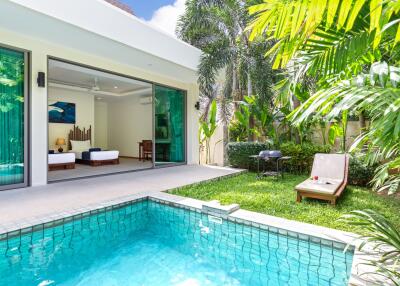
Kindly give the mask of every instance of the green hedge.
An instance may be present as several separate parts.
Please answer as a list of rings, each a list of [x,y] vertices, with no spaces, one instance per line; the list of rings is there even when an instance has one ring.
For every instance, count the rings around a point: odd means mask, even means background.
[[[230,165],[237,168],[242,168],[246,169],[249,168],[254,169],[254,161],[250,160],[248,156],[259,154],[260,151],[270,149],[270,145],[265,143],[247,142],[233,142],[228,144],[227,149],[227,154]]]
[[[324,145],[316,145],[308,143],[305,143],[301,145],[289,142],[283,144],[277,149],[281,150],[284,156],[292,156],[291,160],[285,163],[286,170],[298,173],[305,173],[310,172],[314,155],[317,153],[330,153],[330,146]],[[230,166],[241,168],[250,168],[254,170],[256,165],[255,161],[250,159],[249,156],[256,155],[261,151],[274,149],[269,144],[252,142],[234,142],[228,144],[227,151],[228,158]]]
[[[331,150],[331,146],[327,145],[312,144],[310,143],[296,144],[291,142],[281,144],[280,149],[284,156],[290,156],[292,159],[285,163],[285,169],[291,172],[300,173],[304,173],[309,174],[311,171],[315,153],[329,153]]]

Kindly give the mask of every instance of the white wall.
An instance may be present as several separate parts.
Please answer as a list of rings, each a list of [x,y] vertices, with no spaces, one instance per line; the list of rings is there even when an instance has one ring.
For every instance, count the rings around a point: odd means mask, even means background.
[[[140,101],[140,96],[131,96],[131,97],[114,102],[108,103],[108,110],[109,142],[109,149],[119,150],[121,156],[134,157],[139,157],[138,141],[147,140],[152,140],[152,104],[142,104]]]
[[[108,105],[106,102],[96,101],[95,104],[95,121],[94,125],[96,130],[94,138],[94,145],[95,147],[99,147],[103,149],[108,149],[109,143],[109,139],[108,138],[109,134],[108,129],[109,131],[109,126],[108,122],[109,118],[108,113]]]
[[[71,103],[75,103],[76,113],[76,123],[75,125],[82,129],[84,128],[88,129],[92,125],[92,138],[95,138],[95,124],[94,101],[94,95],[90,93],[70,90],[61,88],[49,87],[48,92],[48,100],[49,104],[53,103],[57,101],[61,101]],[[55,144],[57,138],[64,138],[67,142],[69,133],[75,124],[49,123],[48,128],[48,135],[49,149],[55,149],[59,148]],[[64,150],[68,150],[68,146],[64,146]],[[94,143],[92,141],[92,146]]]
[[[30,179],[32,185],[43,185],[47,183],[47,159],[48,149],[47,126],[47,88],[38,88],[36,81],[38,72],[43,72],[47,73],[48,56],[51,56],[79,63],[88,65],[122,74],[182,89],[188,91],[187,106],[187,129],[188,133],[187,137],[188,149],[187,158],[189,164],[198,164],[198,142],[197,138],[198,124],[198,113],[194,106],[199,97],[199,90],[196,83],[182,82],[180,78],[173,79],[148,71],[114,61],[108,58],[97,56],[93,53],[83,53],[76,49],[71,49],[64,46],[42,41],[39,39],[16,33],[0,28],[0,44],[28,50],[31,55],[31,70],[30,103],[31,107],[30,118],[30,135],[31,133],[30,155],[31,169]],[[191,72],[194,74],[197,72],[187,70],[187,73]]]

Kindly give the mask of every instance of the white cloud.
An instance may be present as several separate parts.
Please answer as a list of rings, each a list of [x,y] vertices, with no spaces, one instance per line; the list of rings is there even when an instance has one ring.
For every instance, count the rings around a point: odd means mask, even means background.
[[[153,13],[152,18],[147,22],[150,24],[176,37],[175,30],[176,30],[177,22],[180,16],[184,13],[185,9],[185,4],[186,0],[176,0],[173,4],[160,7],[160,8]]]

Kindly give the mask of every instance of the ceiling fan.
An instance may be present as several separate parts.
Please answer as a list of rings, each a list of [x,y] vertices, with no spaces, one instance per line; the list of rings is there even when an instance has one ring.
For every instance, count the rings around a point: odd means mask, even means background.
[[[94,84],[90,91],[93,92],[97,92],[101,90],[98,83],[98,79],[96,76],[94,79]]]

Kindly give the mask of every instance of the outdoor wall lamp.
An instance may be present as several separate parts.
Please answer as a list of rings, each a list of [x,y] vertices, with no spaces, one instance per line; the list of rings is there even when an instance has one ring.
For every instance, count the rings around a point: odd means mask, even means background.
[[[45,73],[43,72],[38,72],[37,83],[39,88],[40,87],[45,87]]]
[[[198,100],[195,105],[196,110],[200,110],[200,103]]]

